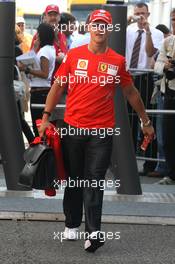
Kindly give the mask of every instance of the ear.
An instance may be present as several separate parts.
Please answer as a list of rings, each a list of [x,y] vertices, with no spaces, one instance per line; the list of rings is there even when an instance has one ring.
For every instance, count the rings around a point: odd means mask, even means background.
[[[150,12],[148,12],[148,18],[150,16]]]

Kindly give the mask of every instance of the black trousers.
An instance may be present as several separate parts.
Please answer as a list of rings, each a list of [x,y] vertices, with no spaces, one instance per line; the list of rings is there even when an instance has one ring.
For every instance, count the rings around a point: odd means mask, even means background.
[[[164,147],[165,157],[168,167],[168,176],[173,180],[175,180],[175,116],[171,114],[163,115],[163,133]],[[164,104],[164,109],[167,110],[175,110],[175,91],[171,91],[170,94],[165,95]]]
[[[35,108],[31,106],[33,104],[45,104],[47,96],[49,89],[48,87],[48,90],[45,90],[41,88],[41,91],[39,91],[35,90],[35,87],[32,87],[31,90],[31,94],[30,105],[31,114],[33,129],[34,133],[36,137],[40,135],[39,134],[35,123],[36,119],[38,119],[42,118],[42,113],[44,109],[44,107],[42,108]],[[36,87],[37,89],[39,88],[37,87]]]
[[[78,136],[79,135],[72,136],[68,135],[63,138],[63,152],[65,165],[69,175],[69,179],[77,180],[84,180],[83,182],[84,184],[87,179],[90,184],[94,179],[98,186],[94,188],[91,183],[89,186],[83,186],[78,185],[73,188],[68,185],[65,189],[63,204],[64,212],[66,218],[65,223],[66,227],[72,228],[79,227],[82,221],[83,207],[84,204],[85,216],[85,232],[90,233],[94,231],[100,230],[101,226],[102,203],[103,201],[103,191],[100,187],[99,181],[104,180],[107,168],[108,168],[110,161],[112,146],[112,136],[107,136],[104,138],[100,138],[100,136],[90,136],[86,135]]]
[[[21,106],[21,104],[19,100],[17,102],[19,116],[21,125],[22,131],[27,139],[28,141],[28,143],[30,143],[34,140],[34,136],[30,128],[30,127],[24,117],[24,113],[22,113]]]

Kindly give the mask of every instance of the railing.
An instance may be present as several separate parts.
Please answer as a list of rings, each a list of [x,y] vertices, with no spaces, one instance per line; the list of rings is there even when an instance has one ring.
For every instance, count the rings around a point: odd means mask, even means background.
[[[155,96],[154,104],[151,102],[153,91],[155,87],[155,82],[162,77],[156,75],[152,69],[146,69],[140,70],[131,68],[133,69],[129,69],[133,77],[134,83],[136,87],[140,93],[143,101],[146,108],[146,111],[151,119],[157,135],[156,139],[151,143],[148,149],[145,153],[140,151],[140,147],[143,135],[142,135],[140,127],[140,122],[135,112],[128,105],[128,110],[129,114],[131,127],[133,135],[133,139],[136,153],[137,160],[142,160],[155,163],[157,162],[162,163],[166,161],[164,157],[159,158],[160,143],[160,139],[162,144],[163,140],[163,134],[162,130],[163,124],[162,125],[163,116],[165,119],[165,115],[175,115],[175,110],[171,110],[163,109],[163,102],[164,98],[161,94],[159,90],[157,90],[157,96]],[[162,103],[160,105],[159,98]]]

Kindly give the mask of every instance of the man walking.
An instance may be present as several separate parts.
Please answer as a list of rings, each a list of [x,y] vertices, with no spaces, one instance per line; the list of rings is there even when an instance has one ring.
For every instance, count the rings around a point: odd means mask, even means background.
[[[83,204],[85,212],[85,230],[86,234],[85,251],[93,252],[105,243],[101,230],[101,220],[103,196],[103,191],[100,187],[99,182],[104,179],[106,171],[109,165],[112,147],[112,136],[115,132],[113,128],[115,124],[114,117],[114,98],[115,88],[119,82],[127,99],[140,117],[144,134],[152,136],[154,130],[146,113],[141,99],[139,94],[133,85],[131,77],[125,69],[125,58],[108,47],[109,29],[112,23],[112,18],[110,12],[103,10],[96,10],[91,13],[90,18],[89,29],[91,38],[89,45],[85,45],[70,50],[64,59],[62,64],[56,73],[56,79],[47,97],[45,109],[43,113],[42,123],[39,132],[42,137],[48,124],[49,116],[52,111],[59,100],[67,84],[68,84],[68,91],[64,121],[68,133],[63,139],[63,149],[66,154],[65,164],[69,177],[76,182],[82,180],[86,183],[84,187],[74,186],[76,187],[66,186],[63,204],[65,216],[65,227],[64,235],[66,239],[71,239],[77,232],[82,220]],[[96,186],[92,185],[95,180]],[[72,129],[70,134],[70,128]]]

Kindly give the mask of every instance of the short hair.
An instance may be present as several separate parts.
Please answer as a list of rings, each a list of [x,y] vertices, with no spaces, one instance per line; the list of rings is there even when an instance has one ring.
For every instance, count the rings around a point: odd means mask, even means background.
[[[156,27],[156,29],[160,30],[163,34],[169,34],[170,32],[169,28],[163,24],[158,24]]]
[[[148,5],[147,4],[143,2],[138,2],[140,3],[136,3],[135,7],[142,8],[142,7],[146,7],[147,11],[149,11]]]
[[[55,36],[54,30],[51,25],[44,23],[42,23],[38,26],[37,31],[39,35],[40,43],[40,47],[44,47],[46,45],[53,45],[54,40]]]

